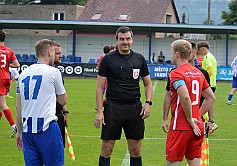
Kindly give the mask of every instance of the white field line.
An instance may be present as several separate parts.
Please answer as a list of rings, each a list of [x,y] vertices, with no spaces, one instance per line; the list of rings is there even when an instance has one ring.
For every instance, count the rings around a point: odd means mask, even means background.
[[[210,138],[209,136],[209,141],[237,141],[237,138]],[[93,138],[100,139],[100,136],[85,136],[75,135],[71,135],[69,134],[70,137],[75,137],[79,138],[77,137],[82,138]],[[145,138],[142,140],[166,140],[166,138],[161,138],[154,137],[150,138]],[[125,137],[121,137],[121,139],[127,139]]]
[[[123,160],[121,166],[129,166],[130,164],[130,155],[128,149],[126,152]],[[153,86],[153,93],[154,93],[156,86],[158,82],[159,81],[155,81],[154,85]]]

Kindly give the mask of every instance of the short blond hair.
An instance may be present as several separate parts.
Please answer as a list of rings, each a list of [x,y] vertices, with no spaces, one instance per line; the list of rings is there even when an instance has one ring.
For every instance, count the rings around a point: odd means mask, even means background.
[[[171,44],[172,50],[173,52],[177,52],[179,53],[181,58],[184,59],[189,59],[191,54],[192,48],[191,43],[189,41],[182,39],[180,39],[175,41]]]
[[[37,57],[41,57],[39,56],[43,57],[47,56],[48,50],[49,50],[53,49],[54,45],[54,42],[51,40],[47,39],[44,39],[37,41],[35,47],[35,52]]]

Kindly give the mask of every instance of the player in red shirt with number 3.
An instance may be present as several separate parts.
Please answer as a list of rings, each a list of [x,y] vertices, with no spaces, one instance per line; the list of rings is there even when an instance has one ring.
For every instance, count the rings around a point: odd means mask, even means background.
[[[0,119],[1,121],[2,113],[3,112],[6,118],[11,126],[11,132],[12,132],[10,137],[13,137],[16,132],[16,126],[12,116],[12,114],[10,110],[6,104],[6,96],[10,87],[10,76],[9,67],[14,68],[18,68],[20,65],[13,51],[9,48],[4,45],[5,39],[6,39],[6,35],[1,29],[0,34]]]

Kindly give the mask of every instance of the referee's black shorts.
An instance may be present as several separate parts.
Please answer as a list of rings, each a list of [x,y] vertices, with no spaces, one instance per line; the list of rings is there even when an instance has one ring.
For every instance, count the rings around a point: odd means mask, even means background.
[[[144,132],[145,128],[144,121],[142,118],[143,115],[140,115],[141,109],[142,109],[142,105],[140,101],[134,102],[136,103],[127,104],[123,104],[115,102],[110,100],[106,100],[106,102],[104,106],[104,116],[105,124],[107,125],[102,125],[101,139],[104,140],[119,140],[121,137],[122,127],[123,129],[127,140],[128,139],[138,140],[144,138]]]

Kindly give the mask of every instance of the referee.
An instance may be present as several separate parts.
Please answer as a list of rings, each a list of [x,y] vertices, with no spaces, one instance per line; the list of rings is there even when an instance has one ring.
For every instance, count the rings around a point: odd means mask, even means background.
[[[99,128],[102,122],[102,133],[101,131],[102,147],[99,159],[99,166],[110,166],[110,158],[114,147],[115,141],[120,139],[122,130],[123,129],[127,140],[129,153],[130,153],[130,166],[142,166],[141,149],[141,143],[144,136],[144,128],[145,130],[144,120],[150,116],[150,108],[152,104],[151,100],[152,98],[152,84],[145,58],[139,53],[132,51],[131,48],[133,41],[133,35],[132,30],[128,27],[120,27],[116,32],[116,44],[118,49],[106,55],[101,62],[97,79],[96,97],[97,109],[97,114],[94,121],[94,127]],[[145,103],[142,107],[141,98],[139,82],[141,77],[144,85],[146,99]],[[108,80],[108,88],[106,92],[106,101],[104,107],[104,112],[102,109],[102,97],[106,79]]]

